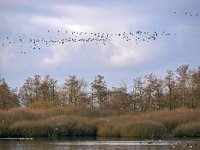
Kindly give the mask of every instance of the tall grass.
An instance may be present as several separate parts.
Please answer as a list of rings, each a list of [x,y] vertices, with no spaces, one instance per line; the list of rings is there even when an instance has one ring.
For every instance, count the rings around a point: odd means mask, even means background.
[[[16,137],[54,137],[73,136],[96,136],[96,130],[97,130],[95,125],[87,119],[85,118],[72,118],[65,116],[61,116],[59,117],[51,118],[34,121],[20,121],[15,123],[11,126],[10,127],[10,132],[9,136]]]
[[[102,125],[104,126],[99,127],[98,134],[98,136],[109,137],[120,137],[145,138],[156,138],[161,137],[165,134],[166,130],[166,129],[161,123],[152,121],[139,120],[137,121],[130,121],[122,123],[121,121],[120,123],[118,122],[117,124],[113,122]]]
[[[174,135],[174,136],[179,137],[200,137],[200,121],[195,121],[193,122],[188,122],[190,123],[183,124],[179,126],[173,131]]]
[[[106,110],[92,110],[79,107],[77,108],[67,106],[61,107],[55,104],[46,102],[41,104],[40,103],[36,103],[25,108],[17,108],[6,111],[0,111],[0,137],[62,137],[85,136],[112,137],[126,137],[151,138],[168,137],[172,137],[176,136],[181,137],[187,136],[188,137],[200,137],[200,121],[199,117],[200,113],[200,109],[185,109],[185,108],[169,111],[171,110],[163,110],[155,112],[143,113],[125,112],[121,112]]]
[[[147,118],[139,117],[140,115],[138,116],[126,115],[124,116],[107,118],[106,117],[103,123],[99,123],[98,132],[98,136],[111,137],[135,137],[139,138],[162,137],[166,132],[166,128],[162,123],[155,121],[150,120]]]

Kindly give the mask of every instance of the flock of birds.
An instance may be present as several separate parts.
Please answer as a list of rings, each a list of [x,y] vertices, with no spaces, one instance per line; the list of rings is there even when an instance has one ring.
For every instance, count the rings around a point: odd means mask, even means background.
[[[170,144],[171,148],[176,149],[176,148],[181,149],[189,149],[187,148],[194,149],[192,148],[197,149],[198,148],[199,150],[200,145],[198,143],[192,142],[175,142],[177,143],[172,143]]]
[[[132,41],[136,43],[137,44],[139,44],[143,42],[149,42],[154,41],[160,36],[166,36],[175,35],[177,34],[172,34],[165,31],[161,32],[157,32],[155,31],[151,32],[143,31],[139,30],[134,32],[111,33],[91,32],[79,32],[63,31],[59,30],[55,32],[53,31],[48,30],[46,35],[49,37],[45,38],[45,37],[40,38],[36,38],[32,37],[28,38],[23,38],[22,36],[18,36],[18,38],[14,41],[9,37],[4,38],[4,42],[3,40],[0,46],[5,47],[9,45],[18,44],[21,48],[21,53],[25,55],[26,51],[22,51],[23,47],[28,47],[34,50],[41,50],[44,45],[60,44],[63,45],[69,43],[79,43],[77,42],[86,43],[92,43],[105,45],[110,41],[115,38],[120,38],[127,42]],[[56,32],[56,35],[52,36],[52,32],[54,35]]]
[[[68,43],[90,43],[106,45],[109,41],[113,40],[117,37],[118,38],[120,38],[126,42],[135,42],[135,44],[140,44],[146,42],[150,42],[154,41],[159,38],[157,37],[166,36],[174,36],[177,34],[175,33],[169,33],[165,31],[157,32],[159,31],[145,31],[139,30],[132,32],[107,33],[97,32],[84,32],[66,31],[68,30],[63,31],[59,30],[55,31],[48,29],[45,34],[46,37],[42,37],[38,38],[32,37],[26,38],[28,37],[19,36],[13,40],[13,39],[9,37],[5,37],[3,41],[0,43],[2,47],[10,46],[18,44],[20,51],[21,54],[25,54],[27,53],[29,49],[34,50],[40,50],[46,46],[49,46],[53,44],[59,44],[64,45]],[[172,13],[177,14],[181,14],[191,16],[199,16],[199,14],[197,13],[179,11],[175,11]]]
[[[176,14],[180,14],[188,16],[192,16],[190,17],[195,16],[199,16],[199,14],[197,13],[193,13],[189,11],[190,12],[179,11],[175,11],[172,13]]]
[[[191,149],[195,148],[193,149],[198,149],[200,148],[200,144],[198,142],[192,141],[181,141],[177,140],[179,141],[171,141],[167,142],[167,146],[168,145],[171,147],[169,148],[176,149]],[[152,140],[148,140],[150,141],[140,141],[140,144],[147,145],[145,144],[152,145],[158,145],[156,144],[160,145],[165,144],[166,141],[160,140],[154,140],[156,141]]]

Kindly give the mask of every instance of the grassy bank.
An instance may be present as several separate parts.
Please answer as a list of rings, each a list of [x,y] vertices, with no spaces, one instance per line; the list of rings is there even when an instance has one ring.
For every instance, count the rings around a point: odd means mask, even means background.
[[[26,108],[17,108],[6,111],[0,111],[0,137],[63,137],[86,136],[111,137],[120,137],[143,138],[175,137],[200,137],[200,109],[185,109],[185,108],[169,111],[171,110],[164,110],[155,112],[143,113],[123,112],[109,111],[91,110],[82,108],[64,107],[55,106],[54,104],[48,103],[43,104],[37,103],[30,106]]]

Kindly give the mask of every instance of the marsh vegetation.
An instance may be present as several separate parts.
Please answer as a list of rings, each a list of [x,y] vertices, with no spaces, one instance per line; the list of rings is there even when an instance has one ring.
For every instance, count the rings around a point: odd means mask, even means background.
[[[190,69],[188,65],[182,65],[174,71],[168,70],[164,78],[159,78],[153,74],[147,75],[143,77],[138,77],[133,80],[133,90],[128,89],[126,82],[121,81],[117,87],[108,88],[104,76],[100,75],[96,76],[93,82],[89,83],[83,79],[79,79],[74,75],[70,76],[63,85],[58,86],[56,80],[47,75],[43,78],[37,75],[27,78],[23,86],[16,90],[11,89],[4,79],[0,77],[0,137],[50,137],[48,138],[59,137],[90,136],[97,137],[127,137],[148,138],[171,137],[199,137],[200,135],[200,71],[200,67],[196,69]]]

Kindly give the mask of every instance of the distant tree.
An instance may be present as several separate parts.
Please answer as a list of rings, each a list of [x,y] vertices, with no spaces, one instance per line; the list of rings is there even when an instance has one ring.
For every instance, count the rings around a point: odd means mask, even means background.
[[[191,104],[190,106],[191,108],[200,107],[200,65],[198,68],[193,70],[191,74],[190,85],[190,96],[189,94],[190,100],[190,104]]]
[[[101,109],[106,105],[108,101],[107,100],[108,91],[107,88],[106,81],[104,80],[104,76],[100,75],[97,75],[91,85],[92,85],[93,99],[96,99],[98,104]]]
[[[143,80],[141,76],[140,77],[134,78],[133,81],[134,81],[133,90],[132,94],[134,102],[134,110],[139,111],[143,110],[142,109],[142,105],[144,101],[144,86],[145,82]]]
[[[35,78],[28,77],[25,81],[25,82],[21,88],[20,88],[19,92],[19,96],[22,100],[25,106],[26,105],[27,105],[35,101],[39,101],[37,100],[41,99],[41,88],[40,90],[41,82],[41,78],[40,76],[35,74],[34,77]]]
[[[42,79],[40,75],[35,74],[34,77],[28,77],[25,82],[19,90],[15,89],[11,89],[4,79],[0,77],[0,109],[7,109],[19,106],[22,102],[26,105],[36,101],[50,101],[57,102],[61,105],[65,105],[69,104],[75,106],[81,106],[89,108],[101,108],[99,109],[111,108],[117,110],[121,110],[148,111],[159,110],[166,107],[169,107],[169,109],[175,109],[179,107],[186,107],[193,108],[200,107],[200,66],[194,70],[189,69],[189,65],[182,65],[174,71],[168,69],[164,78],[159,78],[152,73],[143,77],[134,78],[133,89],[131,92],[128,92],[127,85],[123,80],[117,87],[113,87],[112,90],[108,90],[106,82],[103,75],[99,75],[95,76],[95,78],[92,82],[89,91],[88,88],[88,83],[83,79],[78,79],[77,76],[73,75],[68,78],[62,86],[58,87],[57,84],[57,80],[54,79],[47,75]]]
[[[65,103],[63,104],[74,104],[75,108],[76,107],[78,103],[83,102],[81,103],[86,103],[88,99],[87,98],[87,93],[85,91],[87,86],[87,82],[86,81],[82,79],[78,79],[75,75],[70,75],[68,79],[67,79],[65,83],[62,87],[61,90],[62,88],[62,93],[63,97],[61,97],[65,99],[61,100]],[[61,91],[60,92],[61,94]]]
[[[57,84],[57,80],[56,80],[52,78],[48,75],[47,74],[44,78],[44,79],[41,83],[40,87],[42,95],[42,99],[48,101],[53,101],[57,100],[57,87],[58,89]]]
[[[145,80],[141,86],[140,84],[139,92],[140,90],[139,94],[137,91],[137,95],[140,95],[141,98],[141,92],[142,94],[142,99],[141,107],[142,111],[160,110],[161,107],[163,107],[163,80],[158,78],[157,76],[151,73],[151,74],[145,76]],[[138,83],[142,83],[139,79],[134,86],[135,88]],[[138,82],[139,81],[141,82]]]
[[[120,81],[122,82],[119,85],[119,87],[113,87],[111,92],[110,93],[111,96],[110,105],[112,109],[121,110],[132,110],[133,106],[132,97],[127,91],[127,86],[125,82],[124,81]]]
[[[9,109],[14,107],[18,107],[20,104],[19,105],[19,100],[16,93],[16,90],[11,89],[5,81],[3,77],[2,79],[0,76],[0,109]]]
[[[175,108],[175,101],[176,99],[174,95],[176,83],[175,84],[174,73],[172,70],[168,70],[166,76],[164,78],[164,84],[166,87],[166,95],[167,101],[166,105],[170,104],[169,105],[170,110],[171,109]]]
[[[188,92],[187,89],[189,77],[189,65],[182,65],[176,69],[177,77],[176,75],[177,80],[178,96],[179,100],[178,103],[179,101],[179,106],[187,107],[186,106],[188,101],[187,92]]]
[[[41,93],[42,95],[41,90],[41,81],[42,83],[41,76],[36,74],[35,74],[33,79],[30,79],[30,80],[32,83],[31,82],[32,86],[34,95],[33,93],[33,95],[34,99],[38,101],[40,98],[41,100]]]
[[[155,81],[155,90],[154,88],[155,92],[154,96],[155,98],[155,103],[156,109],[160,110],[163,106],[164,107],[163,99],[164,97],[164,92],[163,94],[164,86],[164,81],[161,79],[156,78]]]
[[[156,102],[154,101],[155,87],[156,82],[157,78],[156,75],[155,75],[151,73],[151,74],[145,76],[146,82],[144,89],[144,99],[143,106],[142,106],[144,111],[146,111],[155,110],[157,105],[153,102]]]
[[[43,80],[40,78],[42,77],[36,74],[35,74],[33,78],[29,77],[28,77],[23,85],[20,89],[19,94],[20,97],[23,101],[25,106],[29,104],[36,101],[54,101],[56,100],[57,92],[57,81],[49,76],[50,75],[46,75]]]
[[[68,104],[68,98],[67,91],[67,87],[63,85],[64,86],[60,86],[58,89],[58,101],[59,105],[63,106],[64,105]]]

